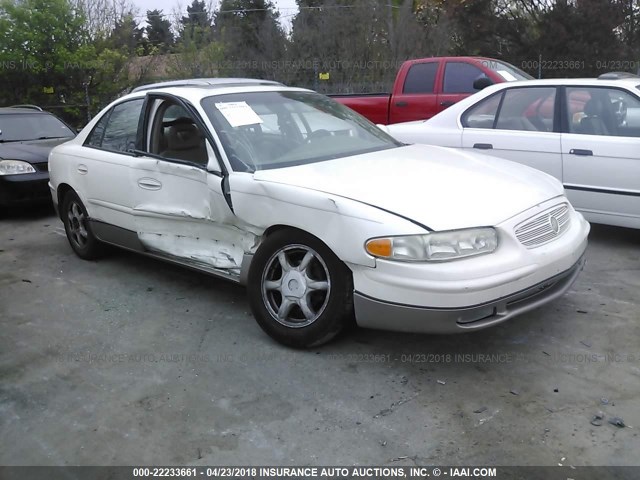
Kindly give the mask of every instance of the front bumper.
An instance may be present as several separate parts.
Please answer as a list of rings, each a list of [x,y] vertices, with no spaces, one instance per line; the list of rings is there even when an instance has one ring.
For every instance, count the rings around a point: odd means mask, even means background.
[[[577,278],[585,263],[585,257],[584,256],[568,270],[524,290],[493,301],[474,306],[451,308],[426,308],[381,301],[356,292],[354,296],[354,306],[359,325],[367,328],[420,333],[458,333],[490,327],[516,316],[537,308],[563,295],[571,286]]]
[[[51,194],[48,186],[49,176],[48,172],[38,171],[37,172],[17,175],[4,175],[0,176],[0,206],[9,206],[40,203],[49,203],[51,200]]]
[[[351,265],[354,283],[354,304],[356,320],[361,327],[390,330],[435,333],[449,333],[488,327],[535,308],[560,296],[572,285],[583,265],[590,227],[581,215],[570,208],[570,228],[553,240],[529,249],[516,238],[515,229],[522,221],[542,215],[563,200],[556,198],[521,213],[495,227],[499,237],[499,245],[495,252],[457,261],[425,263],[397,262],[377,259],[375,268]]]

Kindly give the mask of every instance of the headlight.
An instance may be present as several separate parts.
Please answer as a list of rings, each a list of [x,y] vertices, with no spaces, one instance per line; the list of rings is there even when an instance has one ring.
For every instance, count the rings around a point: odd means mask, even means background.
[[[365,247],[367,252],[376,257],[399,261],[415,262],[428,261],[448,261],[492,252],[497,248],[498,242],[497,233],[494,228],[484,227],[431,233],[422,235],[399,236],[374,238],[367,241]]]
[[[15,175],[20,174],[35,173],[36,171],[32,165],[26,162],[17,160],[0,160],[0,175]]]

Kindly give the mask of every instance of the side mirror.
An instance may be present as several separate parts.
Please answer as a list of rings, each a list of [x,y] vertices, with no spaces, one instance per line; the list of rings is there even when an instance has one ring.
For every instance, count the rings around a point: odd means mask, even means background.
[[[493,85],[493,81],[488,77],[484,75],[482,75],[474,80],[473,84],[473,88],[478,91],[483,89],[489,86]]]

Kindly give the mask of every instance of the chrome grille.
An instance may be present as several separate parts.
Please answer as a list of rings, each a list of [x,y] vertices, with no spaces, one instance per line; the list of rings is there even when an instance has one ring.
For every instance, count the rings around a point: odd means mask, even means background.
[[[540,246],[556,239],[569,229],[571,220],[569,207],[567,203],[563,203],[555,206],[515,226],[515,234],[518,240],[525,246],[529,248],[534,248]]]

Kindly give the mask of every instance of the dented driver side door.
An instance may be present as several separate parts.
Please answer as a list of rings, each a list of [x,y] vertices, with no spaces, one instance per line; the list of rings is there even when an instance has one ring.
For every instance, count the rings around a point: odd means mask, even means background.
[[[222,192],[222,175],[219,162],[205,133],[204,127],[194,110],[187,108],[179,99],[165,98],[152,98],[147,100],[146,147],[131,164],[131,181],[135,191],[133,212],[138,238],[145,250],[194,267],[238,278],[244,253],[252,245],[254,238],[233,225],[234,216]]]

